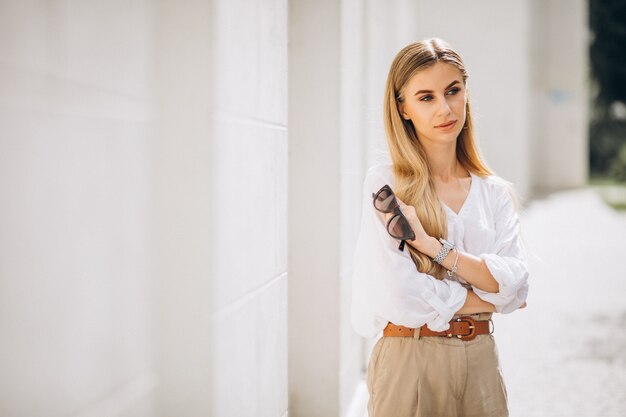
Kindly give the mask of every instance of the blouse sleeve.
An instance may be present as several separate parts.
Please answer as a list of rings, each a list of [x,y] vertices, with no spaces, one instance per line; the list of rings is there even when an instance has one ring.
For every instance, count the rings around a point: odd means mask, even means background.
[[[474,292],[482,299],[495,305],[496,311],[500,313],[510,313],[518,309],[526,300],[528,292],[528,280],[529,274],[526,251],[520,235],[520,220],[511,195],[506,187],[502,187],[498,195],[495,216],[495,240],[493,248],[489,253],[482,253],[477,255],[484,260],[489,270],[499,284],[499,293],[489,293],[477,288],[473,287]]]
[[[454,314],[464,305],[468,291],[459,282],[448,280],[439,280],[432,276],[418,271],[407,249],[403,251],[398,250],[399,241],[391,237],[386,230],[384,214],[374,209],[372,194],[379,190],[386,182],[382,174],[370,169],[364,181],[361,224],[353,257],[351,315],[351,321],[355,331],[365,337],[372,337],[385,328],[388,322],[409,327],[417,327],[427,324],[430,329],[437,331],[447,330]]]

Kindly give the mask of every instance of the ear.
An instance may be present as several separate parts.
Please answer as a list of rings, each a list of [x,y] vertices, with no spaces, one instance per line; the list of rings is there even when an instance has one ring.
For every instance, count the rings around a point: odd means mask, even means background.
[[[398,106],[398,110],[401,116],[406,120],[410,120],[410,118],[408,114],[404,111],[404,103],[399,103]]]

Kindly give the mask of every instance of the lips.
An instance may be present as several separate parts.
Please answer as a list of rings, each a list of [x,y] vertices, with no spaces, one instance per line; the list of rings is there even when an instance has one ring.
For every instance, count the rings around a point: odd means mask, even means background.
[[[456,122],[456,120],[452,120],[454,121],[449,121],[436,126],[434,127],[439,128],[447,128],[453,126]]]

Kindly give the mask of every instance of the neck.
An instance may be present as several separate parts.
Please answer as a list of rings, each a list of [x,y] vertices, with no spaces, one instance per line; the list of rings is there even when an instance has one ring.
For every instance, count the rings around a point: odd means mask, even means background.
[[[467,176],[467,170],[462,167],[458,162],[456,154],[456,143],[450,144],[424,144],[424,149],[428,159],[432,174],[435,180],[446,182],[453,179],[462,178]]]

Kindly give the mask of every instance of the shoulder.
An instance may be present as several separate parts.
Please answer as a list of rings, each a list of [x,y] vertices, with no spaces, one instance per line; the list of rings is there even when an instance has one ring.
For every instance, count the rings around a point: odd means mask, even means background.
[[[513,184],[509,181],[497,175],[493,174],[488,176],[480,176],[488,190],[495,193],[499,193],[506,192],[513,188]]]
[[[390,163],[378,163],[368,168],[367,172],[367,176],[384,176],[386,177],[392,174],[392,164]]]
[[[479,176],[483,183],[486,192],[499,207],[503,205],[512,205],[515,209],[519,209],[520,203],[513,183],[497,175],[493,174],[488,176]]]
[[[381,164],[376,164],[368,168],[365,178],[365,184],[369,185],[370,188],[375,187],[381,188],[385,184],[389,184],[393,189],[393,182],[392,163],[379,163]]]

